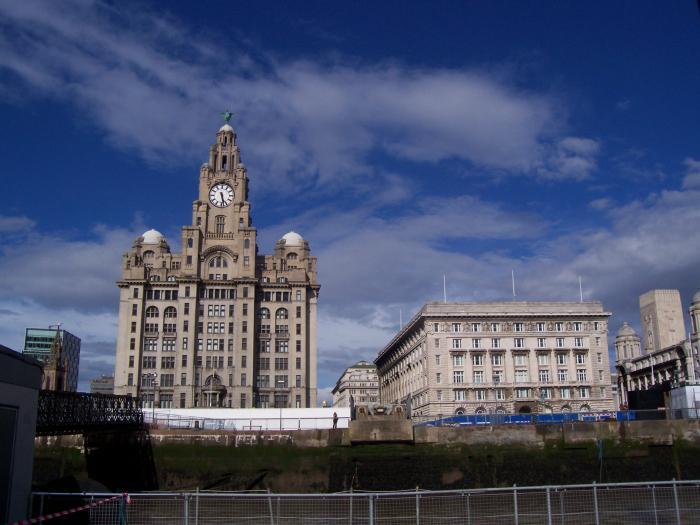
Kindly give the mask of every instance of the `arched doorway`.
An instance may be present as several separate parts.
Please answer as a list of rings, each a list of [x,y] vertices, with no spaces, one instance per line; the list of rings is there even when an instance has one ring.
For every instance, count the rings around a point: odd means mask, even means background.
[[[457,409],[456,408],[455,415],[464,415],[465,413],[465,409],[461,407]]]
[[[530,414],[532,411],[530,407],[528,406],[523,406],[519,408],[518,413],[521,414]]]
[[[203,390],[204,398],[204,407],[220,407],[224,406],[226,395],[226,389],[223,385],[220,378],[216,373],[207,377],[205,381]]]

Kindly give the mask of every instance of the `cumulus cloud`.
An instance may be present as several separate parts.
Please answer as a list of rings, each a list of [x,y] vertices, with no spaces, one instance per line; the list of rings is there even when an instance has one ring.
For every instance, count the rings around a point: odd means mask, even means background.
[[[687,170],[685,176],[683,180],[683,189],[692,189],[696,190],[700,189],[700,161],[696,160],[692,158],[685,158],[684,164]]]
[[[401,160],[433,163],[456,158],[506,173],[538,174],[553,178],[585,178],[594,170],[597,142],[583,138],[556,138],[556,132],[566,126],[563,109],[555,98],[523,90],[483,71],[408,68],[399,64],[359,64],[352,67],[338,60],[320,64],[301,59],[280,63],[256,49],[256,61],[243,51],[234,55],[159,12],[126,13],[95,2],[41,3],[29,1],[1,4],[3,35],[0,39],[0,67],[6,71],[6,91],[18,79],[37,94],[70,101],[89,114],[114,146],[135,150],[152,162],[181,162],[205,152],[213,118],[226,106],[234,109],[237,127],[245,144],[245,158],[259,178],[286,192],[291,184],[343,188],[360,178],[375,176],[367,157],[377,150]]]

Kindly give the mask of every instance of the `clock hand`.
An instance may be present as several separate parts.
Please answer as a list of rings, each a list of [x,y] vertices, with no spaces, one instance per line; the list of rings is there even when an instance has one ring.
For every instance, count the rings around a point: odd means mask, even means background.
[[[225,200],[223,194],[223,192],[220,192],[220,197],[222,204]]]

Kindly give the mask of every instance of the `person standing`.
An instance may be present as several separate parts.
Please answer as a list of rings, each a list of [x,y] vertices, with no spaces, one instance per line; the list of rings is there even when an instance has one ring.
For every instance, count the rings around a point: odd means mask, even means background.
[[[335,429],[337,428],[338,416],[336,412],[334,412],[333,415],[333,427],[331,428]]]

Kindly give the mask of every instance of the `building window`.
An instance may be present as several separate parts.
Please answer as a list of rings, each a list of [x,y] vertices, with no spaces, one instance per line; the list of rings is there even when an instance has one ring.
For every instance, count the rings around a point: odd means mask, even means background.
[[[159,316],[159,311],[157,307],[153,306],[149,306],[146,310],[146,318],[158,318]]]
[[[580,322],[574,322],[573,325],[574,331],[578,332],[582,331],[582,323]]]
[[[482,389],[477,389],[473,392],[475,392],[475,400],[480,401],[486,400],[486,390]]]
[[[519,388],[515,389],[515,397],[521,399],[530,397],[529,396],[529,389],[527,388]]]
[[[472,323],[471,325],[473,333],[474,332],[481,332],[481,324],[479,323]]]
[[[558,372],[558,381],[560,382],[564,382],[568,381],[568,371],[564,369],[559,369]]]
[[[484,356],[480,354],[475,354],[477,355],[472,355],[472,362],[474,366],[482,366],[484,363]]]
[[[525,347],[524,342],[524,338],[514,338],[514,348],[523,348]]]
[[[466,390],[454,390],[454,400],[457,401],[462,401],[466,400]]]
[[[556,322],[554,325],[555,331],[559,332],[563,331],[563,323],[561,322]]]
[[[565,346],[565,338],[559,337],[555,339],[556,343],[556,347],[559,348],[564,348]]]
[[[577,381],[582,382],[588,381],[587,380],[587,378],[586,369],[577,369]]]
[[[436,382],[437,384],[441,384],[441,373],[436,373]]]
[[[295,362],[296,369],[301,369],[302,367],[302,361],[301,357],[296,357]]]
[[[481,348],[481,339],[477,338],[478,339],[472,339],[472,348],[477,349]]]
[[[440,332],[440,324],[438,323],[433,323],[433,332],[436,333]]]
[[[545,330],[545,323],[543,322],[538,322],[536,325],[536,330],[539,332],[544,332]]]
[[[442,392],[441,390],[437,390],[437,401],[442,401]]]
[[[133,304],[132,307],[132,316],[136,316],[138,311],[138,306],[137,304]]]
[[[491,347],[495,349],[500,348],[501,348],[501,342],[499,338],[492,338],[491,341]]]
[[[452,332],[461,332],[461,323],[452,323]]]
[[[438,354],[436,355],[435,356],[435,363],[436,365],[440,365],[440,355]]]
[[[529,381],[528,374],[527,370],[516,370],[515,373],[515,382],[518,383],[525,383]]]
[[[579,390],[579,397],[583,399],[586,399],[590,397],[589,390],[589,388],[587,387],[580,387]]]
[[[216,234],[220,234],[224,233],[225,223],[225,216],[221,215],[217,215],[215,221]]]
[[[295,385],[297,388],[301,388],[302,386],[302,382],[301,375],[296,375],[295,378]]]
[[[552,389],[548,388],[541,388],[540,391],[540,398],[544,400],[545,399],[551,399],[552,397]]]
[[[439,339],[434,339],[434,346],[435,348],[439,348],[440,344],[439,345],[440,341]]]
[[[571,392],[570,388],[566,387],[560,389],[560,397],[563,399],[570,399],[571,397]]]
[[[577,365],[581,365],[585,364],[586,360],[586,355],[583,353],[577,353],[576,356],[576,363]]]
[[[503,364],[503,355],[501,354],[496,354],[492,355],[492,364],[495,366],[502,366]]]
[[[454,355],[452,356],[453,366],[463,366],[463,355],[459,354],[461,355]]]
[[[583,348],[583,338],[579,337],[575,337],[574,340],[574,346],[577,348]]]
[[[133,368],[134,366],[134,356],[129,356],[128,366],[129,368]]]
[[[596,332],[597,331],[600,329],[600,323],[598,322],[594,322],[593,324],[593,328]]]
[[[567,354],[563,353],[557,353],[557,364],[560,365],[565,365],[568,363],[568,359]]]
[[[550,381],[550,374],[549,370],[545,369],[540,369],[539,372],[539,382],[542,383],[549,383]]]
[[[537,338],[537,347],[540,348],[546,348],[546,339],[544,338]]]
[[[539,353],[537,357],[538,363],[538,365],[542,366],[546,366],[549,365],[549,354],[541,353]]]
[[[513,327],[515,332],[523,332],[524,325],[522,324],[524,323],[516,322],[518,323],[514,323]]]
[[[133,386],[133,373],[129,373],[128,375],[127,382],[127,386]]]
[[[454,371],[453,374],[453,383],[463,383],[464,381],[464,372],[462,371]]]
[[[526,366],[528,363],[528,356],[525,354],[516,354],[513,356],[514,360],[514,364],[517,366]]]
[[[462,340],[460,339],[452,339],[452,348],[455,349],[461,349],[462,347]]]
[[[247,375],[246,373],[242,373],[240,383],[241,381],[241,386],[247,386]]]
[[[495,398],[500,401],[505,400],[505,390],[503,389],[496,389],[495,392]]]
[[[480,384],[484,383],[484,373],[482,370],[478,370],[473,372],[473,382],[476,384]]]
[[[500,324],[501,323],[491,323],[491,331],[494,332],[500,332],[501,327]]]
[[[499,370],[495,370],[492,374],[492,380],[494,384],[498,384],[502,382],[503,376],[503,371]]]

